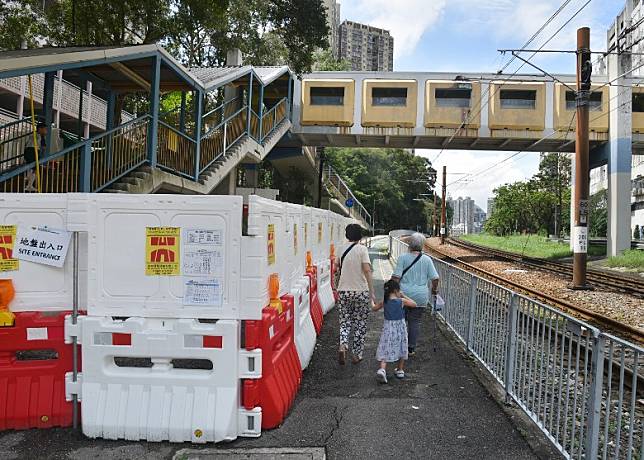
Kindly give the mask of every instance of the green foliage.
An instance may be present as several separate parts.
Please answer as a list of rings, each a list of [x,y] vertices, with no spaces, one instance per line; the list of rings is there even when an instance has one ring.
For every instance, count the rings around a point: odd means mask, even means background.
[[[328,29],[321,0],[141,0],[133,2],[124,0],[101,2],[87,0],[61,0],[43,3],[39,0],[15,0],[0,4],[0,49],[18,49],[24,40],[28,47],[43,46],[108,46],[160,42],[187,66],[224,65],[227,51],[233,48],[240,48],[248,64],[262,65],[289,64],[298,73],[310,70],[313,62],[313,50],[326,46]]]
[[[350,62],[344,59],[342,60],[336,60],[333,56],[330,49],[317,49],[313,55],[313,63],[312,70],[317,71],[351,71],[351,66]]]
[[[626,250],[619,256],[609,258],[606,263],[610,267],[621,267],[630,268],[638,270],[644,270],[644,251],[635,249],[633,250]]]
[[[387,232],[394,229],[418,229],[429,233],[432,219],[433,205],[428,199],[417,200],[421,193],[430,193],[433,187],[433,180],[431,164],[426,158],[416,156],[403,149],[327,148],[325,152],[328,160],[347,183],[357,197],[370,213],[375,212],[376,227]]]
[[[538,173],[527,181],[521,181],[501,186],[495,190],[494,212],[488,217],[484,230],[495,235],[506,235],[523,232],[546,235],[555,232],[555,221],[558,221],[557,230],[563,230],[569,227],[569,213],[567,209],[570,202],[570,174],[571,162],[567,155],[554,153],[542,154]]]
[[[606,189],[603,189],[591,196],[589,202],[589,237],[606,237],[607,233],[608,217],[608,193]]]

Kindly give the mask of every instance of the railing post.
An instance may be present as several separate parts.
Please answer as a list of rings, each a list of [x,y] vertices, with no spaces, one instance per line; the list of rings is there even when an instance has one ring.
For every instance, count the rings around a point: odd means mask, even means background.
[[[227,129],[228,121],[225,121],[223,127],[223,148],[222,153],[225,153],[227,148]]]
[[[203,94],[201,90],[197,90],[195,93],[195,135],[195,160],[194,177],[195,181],[199,181],[200,167],[200,160],[202,128]],[[182,101],[183,104],[183,98]]]
[[[474,322],[476,305],[477,295],[477,289],[478,279],[472,274],[472,279],[470,287],[469,308],[469,315],[467,332],[466,345],[468,350],[471,351],[474,332]]]
[[[264,85],[260,84],[260,89],[258,102],[259,108],[258,112],[259,112],[258,116],[259,120],[259,138],[258,140],[260,144],[262,143],[264,139],[263,132],[263,107],[264,89]]]
[[[41,153],[44,158],[48,157],[51,152],[52,127],[53,121],[53,107],[54,85],[56,74],[55,72],[46,72],[44,82],[43,106],[44,118],[44,122],[47,127],[45,147],[45,151]]]
[[[289,71],[288,87],[287,96],[287,103],[286,114],[287,118],[291,119],[292,113],[291,105],[292,99],[292,77]]]
[[[185,133],[185,121],[186,107],[186,103],[187,95],[185,91],[182,91],[181,94],[180,117],[179,115],[179,131],[183,133]]]
[[[116,93],[111,89],[108,94],[106,108],[106,132],[114,128],[115,117],[116,97]],[[106,145],[107,169],[111,168],[112,164],[113,138],[113,133],[108,135],[107,134]]]
[[[604,362],[605,340],[597,331],[593,331],[593,343],[591,369],[592,382],[590,392],[588,396],[588,410],[587,429],[585,451],[585,458],[590,459],[594,459],[598,457],[599,441],[599,433],[601,414],[602,390],[603,384]]]
[[[147,157],[151,167],[155,168],[157,164],[158,129],[159,116],[160,82],[160,75],[161,57],[157,55],[154,58],[154,62],[150,93],[150,112],[151,118],[148,133],[148,148]]]
[[[83,144],[81,153],[79,169],[80,173],[79,180],[79,191],[87,193],[92,192],[91,187],[91,147],[92,141],[88,140]]]
[[[251,136],[251,125],[252,103],[252,98],[253,78],[253,74],[251,71],[249,81],[248,98],[247,105],[248,103],[247,112],[247,125],[246,129],[247,135]]]
[[[508,312],[507,337],[508,343],[506,351],[506,355],[504,383],[506,394],[506,403],[510,403],[514,380],[514,369],[516,353],[517,335],[518,301],[517,293],[512,292],[511,294]]]

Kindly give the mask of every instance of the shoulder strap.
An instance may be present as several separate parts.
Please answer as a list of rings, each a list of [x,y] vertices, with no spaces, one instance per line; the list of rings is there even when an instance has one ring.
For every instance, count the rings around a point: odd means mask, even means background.
[[[346,249],[341,257],[340,265],[340,269],[341,269],[343,262],[348,253],[359,243],[353,243],[351,246]]]
[[[409,266],[404,269],[399,280],[400,281],[402,281],[403,278],[408,271],[419,261],[423,254],[422,251],[413,261]]]

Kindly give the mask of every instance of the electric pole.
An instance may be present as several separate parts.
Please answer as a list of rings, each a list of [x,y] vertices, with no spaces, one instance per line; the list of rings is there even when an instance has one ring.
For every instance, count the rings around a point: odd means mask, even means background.
[[[446,231],[447,222],[446,215],[446,181],[447,169],[446,164],[443,168],[443,177],[442,196],[441,225],[440,232],[441,240],[440,244],[443,245],[444,243]]]
[[[576,102],[577,108],[576,119],[575,178],[574,191],[574,231],[572,236],[573,242],[573,274],[572,289],[576,290],[589,289],[586,278],[587,262],[588,230],[589,167],[589,108],[592,67],[590,49],[590,29],[586,27],[577,30],[577,91]]]
[[[433,202],[434,204],[432,216],[432,235],[430,236],[436,236],[438,232],[437,231],[438,214],[437,201],[437,196],[436,191],[434,191]]]

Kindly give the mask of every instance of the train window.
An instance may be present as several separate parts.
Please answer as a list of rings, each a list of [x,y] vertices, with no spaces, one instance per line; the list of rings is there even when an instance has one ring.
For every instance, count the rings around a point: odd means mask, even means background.
[[[591,111],[602,111],[602,92],[592,92],[590,96],[590,100],[589,107]],[[571,111],[576,110],[576,99],[575,92],[571,91],[566,91],[566,110]]]
[[[310,105],[341,106],[344,104],[344,87],[310,87]]]
[[[435,88],[435,97],[436,105],[440,107],[449,107],[468,108],[470,107],[471,89],[467,88]]]
[[[633,93],[632,96],[632,112],[637,112],[641,113],[644,112],[644,93]]]
[[[536,109],[536,90],[500,90],[500,102],[501,108],[516,109]]]
[[[374,87],[372,90],[372,106],[406,106],[407,98],[407,88],[390,88]]]

